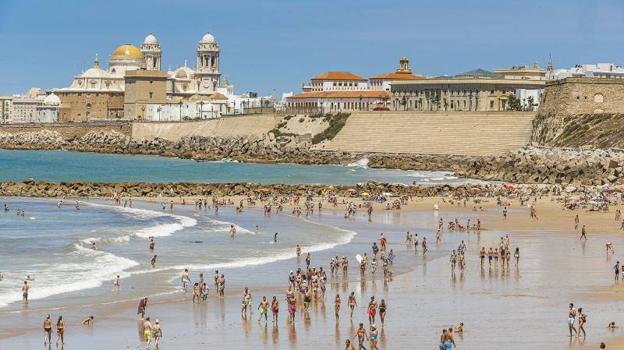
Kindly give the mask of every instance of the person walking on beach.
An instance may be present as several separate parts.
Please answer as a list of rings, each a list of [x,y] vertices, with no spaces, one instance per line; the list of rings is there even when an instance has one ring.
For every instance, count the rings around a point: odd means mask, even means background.
[[[619,279],[620,267],[620,263],[621,262],[617,261],[614,267],[614,275],[615,281],[618,281]]]
[[[578,308],[578,329],[577,336],[580,336],[580,334],[582,331],[584,339],[586,336],[586,332],[584,326],[586,322],[586,316],[583,312],[583,308]]]
[[[357,302],[353,291],[349,294],[348,302],[350,310],[350,318],[352,318],[354,310],[357,305]]]
[[[158,350],[159,348],[159,343],[162,338],[163,334],[161,326],[158,319],[157,320],[156,318],[155,323],[152,327],[152,331],[155,343],[154,350]]]
[[[145,349],[149,349],[150,345],[151,345],[152,335],[152,325],[148,316],[144,321],[143,324],[143,331],[144,341],[146,342]]]
[[[385,319],[386,315],[387,307],[385,300],[386,299],[382,299],[380,304],[379,307],[379,312],[382,328],[384,327]]]
[[[519,263],[519,261],[520,256],[519,247],[516,247],[515,249],[514,256],[516,264],[517,267]]]
[[[364,327],[363,323],[360,323],[355,335],[354,334],[354,338],[357,337],[358,343],[358,350],[366,350],[368,349],[364,346],[364,342],[369,339],[365,328]]]
[[[260,322],[263,316],[265,320],[265,323],[268,323],[268,315],[269,303],[264,295],[258,307],[258,309],[260,312],[259,319],[258,317],[258,322]]]
[[[52,323],[51,317],[49,314],[45,317],[43,324],[44,334],[44,347],[46,347],[46,345],[49,349],[51,346]]]
[[[57,338],[56,345],[58,349],[59,342],[59,340],[62,346],[64,343],[64,332],[65,324],[62,316],[59,316],[56,324],[57,330]]]
[[[368,312],[369,324],[374,324],[377,311],[377,303],[374,296],[371,296],[370,303],[369,301],[368,308]]]
[[[370,332],[369,330],[368,336],[370,347],[371,350],[379,350],[378,346],[377,346],[379,335],[376,325],[372,324],[370,327]]]
[[[355,350],[355,349],[350,340],[351,339],[347,339],[345,343],[345,350]]]
[[[575,227],[575,231],[578,230],[578,226],[580,221],[579,218],[578,214],[576,214],[574,219]]]
[[[570,337],[574,336],[573,335],[572,333],[574,330],[574,334],[578,335],[578,332],[574,325],[575,323],[577,312],[575,308],[574,307],[573,303],[569,303],[569,313],[568,322]]]
[[[586,231],[586,227],[587,226],[583,225],[581,230],[581,234],[580,239],[581,241],[584,237],[586,241],[587,240]]]
[[[276,324],[278,323],[279,306],[279,302],[276,297],[277,296],[273,296],[271,304],[272,318],[273,323]]]

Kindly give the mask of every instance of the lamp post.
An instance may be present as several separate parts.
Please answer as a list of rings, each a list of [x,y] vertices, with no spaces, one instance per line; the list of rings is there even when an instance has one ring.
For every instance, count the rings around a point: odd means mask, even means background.
[[[182,101],[179,101],[179,121],[182,121]]]
[[[204,119],[203,111],[203,107],[204,103],[203,101],[200,101],[199,106],[200,104],[200,119]]]

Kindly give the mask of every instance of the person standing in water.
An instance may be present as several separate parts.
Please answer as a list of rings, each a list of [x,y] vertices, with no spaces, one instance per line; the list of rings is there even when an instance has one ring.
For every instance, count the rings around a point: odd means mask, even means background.
[[[355,307],[357,307],[357,303],[354,292],[352,291],[349,296],[348,301],[349,306],[350,310],[350,318],[352,318]]]
[[[120,275],[116,275],[116,276],[113,281],[113,285],[116,290],[118,290],[120,287]]]
[[[586,241],[587,240],[586,231],[586,227],[587,226],[583,225],[581,230],[581,234],[580,239],[581,241],[584,237]]]
[[[279,302],[276,297],[277,296],[273,296],[271,304],[272,318],[273,323],[276,324],[278,323],[279,306]]]
[[[334,300],[335,312],[335,317],[337,322],[338,322],[340,309],[341,305],[341,299],[339,294],[336,294],[335,301]]]
[[[381,322],[382,328],[384,327],[385,319],[386,315],[387,307],[385,300],[386,299],[382,299],[380,304],[379,307],[379,314]]]
[[[357,337],[358,343],[358,350],[367,350],[367,349],[364,345],[364,341],[368,340],[368,336],[365,328],[364,327],[363,323],[360,323],[358,328],[354,337]]]
[[[574,336],[573,335],[572,333],[574,330],[574,334],[578,335],[578,332],[574,325],[576,318],[577,312],[575,308],[574,307],[573,303],[569,303],[569,313],[568,322],[570,337]]]
[[[277,243],[278,239],[277,241],[278,232],[275,232],[273,238],[273,242],[276,243]]]
[[[28,302],[28,300],[29,286],[27,281],[24,281],[24,282],[21,289],[22,291],[23,301],[26,305]]]
[[[162,329],[161,327],[158,318],[157,320],[156,318],[155,323],[152,327],[152,330],[154,338],[155,344],[154,350],[158,350],[159,348],[159,343],[162,338],[163,334]]]

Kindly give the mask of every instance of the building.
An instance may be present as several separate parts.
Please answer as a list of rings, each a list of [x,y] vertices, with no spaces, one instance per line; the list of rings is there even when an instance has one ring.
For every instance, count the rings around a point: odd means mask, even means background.
[[[124,115],[126,119],[136,120],[149,119],[147,116],[148,110],[148,106],[153,105],[161,105],[167,103],[166,89],[167,83],[167,73],[159,70],[134,70],[126,72],[125,76],[124,111]]]
[[[521,68],[515,67],[508,70],[499,70],[495,72],[478,69],[450,77],[439,77],[408,81],[396,81],[391,83],[391,110],[422,111],[505,111],[514,108],[510,104],[511,99],[519,99],[522,110],[537,110],[545,84],[545,72],[537,67],[529,68]]]
[[[46,96],[44,91],[39,88],[32,88],[24,95],[17,95],[13,97],[12,106],[12,113],[8,121],[12,123],[25,123],[34,122],[37,118],[38,114],[37,109],[43,106]]]
[[[12,109],[13,97],[11,96],[0,96],[0,123],[6,123],[8,122],[12,115]]]
[[[390,87],[393,82],[423,80],[422,76],[413,74],[409,66],[409,60],[404,56],[399,62],[399,66],[394,72],[377,75],[367,79],[350,72],[328,72],[312,78],[308,84],[304,84],[302,88],[303,92],[286,97],[284,111],[290,113],[329,113],[374,110],[387,110],[387,104],[390,99]]]
[[[31,122],[42,123],[54,123],[58,122],[59,114],[60,102],[61,104],[60,98],[53,93],[51,93],[44,98],[43,105],[36,107],[36,118]]]
[[[220,96],[211,98],[214,94],[233,91],[233,86],[221,83],[220,62],[220,49],[213,35],[207,33],[201,38],[196,48],[196,62],[195,69],[189,68],[186,64],[172,71],[162,72],[162,48],[153,33],[146,36],[140,48],[130,44],[125,44],[116,48],[109,58],[107,70],[101,67],[97,54],[92,67],[76,76],[69,87],[53,90],[61,100],[59,120],[65,122],[75,122],[117,119],[151,119],[145,114],[155,108],[147,108],[147,105],[155,105],[176,104],[181,99],[183,103],[204,100],[206,104],[220,101]],[[217,110],[224,110],[220,106]]]
[[[613,63],[600,63],[596,64],[578,64],[571,68],[554,70],[552,79],[559,80],[571,77],[582,77],[599,78],[622,79],[624,78],[624,66],[620,66]]]
[[[400,61],[399,66],[395,72],[388,73],[374,76],[369,78],[369,88],[372,90],[379,90],[390,91],[391,83],[399,81],[408,81],[421,80],[425,78],[420,75],[414,75],[409,65],[409,61],[406,57],[402,57]]]

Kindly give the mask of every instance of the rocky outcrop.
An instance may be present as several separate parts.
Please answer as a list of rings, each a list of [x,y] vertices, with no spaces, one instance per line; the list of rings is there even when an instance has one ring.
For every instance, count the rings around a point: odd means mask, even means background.
[[[444,196],[464,197],[505,195],[512,191],[526,195],[535,195],[558,194],[563,190],[560,186],[540,185],[520,185],[511,189],[499,184],[433,185],[416,185],[410,186],[371,182],[351,186],[309,185],[288,185],[284,184],[266,185],[243,183],[221,184],[173,183],[164,184],[144,183],[68,183],[38,182],[28,180],[23,182],[12,182],[0,183],[0,196],[12,196],[54,198],[112,198],[115,194],[123,197],[170,198],[206,196],[264,195],[273,194],[282,196],[299,195],[306,195],[311,191],[317,194],[333,194],[345,197],[359,197],[387,193],[397,196],[404,195],[421,197]],[[574,191],[594,191],[595,189],[589,188],[575,188]]]

